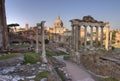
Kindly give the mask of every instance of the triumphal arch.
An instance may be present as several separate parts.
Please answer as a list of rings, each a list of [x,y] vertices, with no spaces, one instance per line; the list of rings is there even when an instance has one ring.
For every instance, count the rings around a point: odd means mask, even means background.
[[[89,16],[84,16],[82,20],[80,19],[74,19],[70,20],[72,29],[72,34],[71,39],[70,43],[71,41],[70,49],[71,47],[71,53],[74,61],[78,61],[76,60],[81,57],[80,56],[79,50],[85,50],[89,48],[92,49],[94,46],[94,42],[97,46],[97,47],[101,48],[105,48],[107,51],[109,48],[108,49],[109,45],[109,23],[107,22],[99,21],[94,19],[93,17]],[[88,40],[87,42],[88,36],[88,30],[89,32],[89,46],[88,44]],[[81,36],[82,32],[82,31],[80,30],[83,30],[84,34],[82,38],[82,34]],[[103,44],[104,42],[104,46]]]

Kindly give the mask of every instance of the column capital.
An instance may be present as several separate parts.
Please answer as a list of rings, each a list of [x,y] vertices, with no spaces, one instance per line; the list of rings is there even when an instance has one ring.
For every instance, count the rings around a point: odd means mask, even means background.
[[[40,25],[42,26],[40,27],[44,27],[44,25],[46,21],[41,21]]]
[[[72,27],[74,27],[73,23],[71,26]]]
[[[100,26],[100,28],[104,28],[104,26]]]
[[[89,25],[90,28],[93,28],[93,26]]]
[[[82,25],[86,28],[88,27],[86,25]]]
[[[98,28],[98,26],[95,26],[95,28]]]

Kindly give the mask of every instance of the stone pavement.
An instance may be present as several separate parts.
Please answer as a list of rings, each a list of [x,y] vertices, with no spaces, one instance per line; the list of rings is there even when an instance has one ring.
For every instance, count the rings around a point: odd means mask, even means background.
[[[90,74],[86,72],[84,68],[80,65],[78,65],[75,63],[68,61],[63,60],[63,57],[59,56],[55,58],[57,58],[58,59],[65,62],[66,64],[65,70],[71,75],[72,81],[95,81],[91,76]]]

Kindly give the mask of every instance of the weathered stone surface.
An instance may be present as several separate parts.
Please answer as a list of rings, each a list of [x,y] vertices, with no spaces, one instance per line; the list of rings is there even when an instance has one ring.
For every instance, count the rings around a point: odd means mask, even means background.
[[[103,56],[102,54],[85,54],[87,55],[82,55],[81,58],[81,62],[86,68],[95,73],[100,75],[107,76],[111,76],[117,78],[119,80],[120,80],[119,75],[120,77],[120,66],[118,61],[120,60],[113,58],[111,54],[109,54],[107,55],[111,58],[106,57],[108,56],[106,55]],[[112,58],[114,59],[111,59]]]

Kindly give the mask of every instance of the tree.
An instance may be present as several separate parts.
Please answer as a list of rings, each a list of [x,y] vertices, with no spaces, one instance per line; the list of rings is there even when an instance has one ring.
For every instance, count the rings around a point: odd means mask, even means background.
[[[7,26],[10,30],[10,27],[14,27],[15,32],[16,30],[16,26],[20,26],[19,25],[18,23],[11,23],[13,24],[8,24]],[[9,30],[8,29],[8,31],[9,31]]]
[[[9,35],[9,42],[11,43],[13,39],[13,35],[12,37],[13,33],[14,32],[10,32],[11,27],[14,27],[15,32],[16,30],[16,26],[18,26],[20,25],[16,23],[12,24],[14,23],[10,24],[7,25],[8,29],[7,27]]]
[[[45,44],[48,44],[49,42],[49,40],[47,39],[45,39]]]

